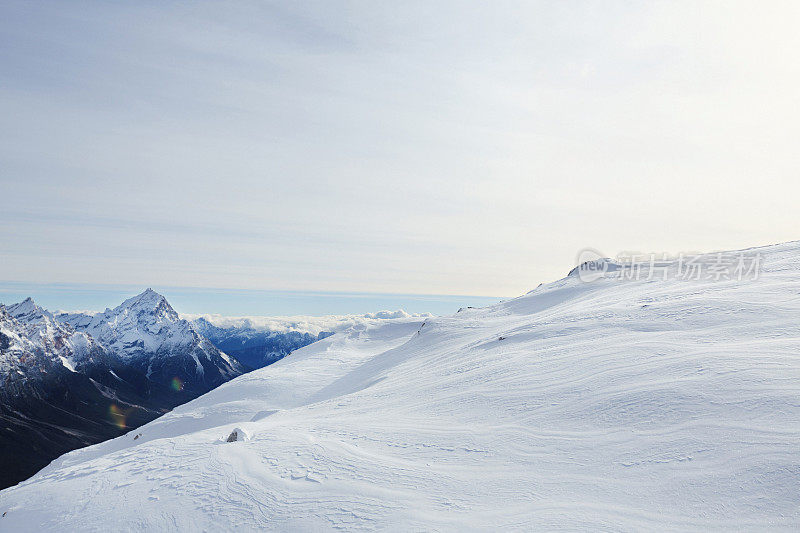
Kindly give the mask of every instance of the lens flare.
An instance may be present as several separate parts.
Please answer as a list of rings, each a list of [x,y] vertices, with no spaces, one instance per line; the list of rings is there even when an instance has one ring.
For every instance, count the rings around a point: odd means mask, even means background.
[[[115,404],[111,404],[109,408],[109,415],[112,422],[114,424],[120,429],[124,429],[128,427],[126,423],[128,411],[122,409]]]
[[[183,390],[184,389],[184,385],[181,379],[177,377],[172,378],[171,386],[175,392],[179,392]]]

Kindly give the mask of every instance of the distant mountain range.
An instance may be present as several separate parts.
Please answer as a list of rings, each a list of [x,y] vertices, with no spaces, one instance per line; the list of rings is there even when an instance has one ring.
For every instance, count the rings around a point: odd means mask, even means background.
[[[327,335],[292,331],[277,332],[259,331],[244,327],[218,327],[203,319],[189,321],[181,318],[164,297],[150,288],[116,307],[97,314],[77,313],[54,314],[39,306],[30,298],[16,304],[0,307],[0,442],[0,488],[12,485],[28,477],[65,452],[117,436],[143,424],[245,372],[277,361],[292,351]]]
[[[333,332],[323,331],[316,334],[300,331],[266,331],[258,329],[248,324],[237,326],[217,326],[203,316],[191,321],[198,331],[226,353],[233,357],[243,364],[253,369],[258,368],[271,364],[284,357],[292,351],[333,334]]]

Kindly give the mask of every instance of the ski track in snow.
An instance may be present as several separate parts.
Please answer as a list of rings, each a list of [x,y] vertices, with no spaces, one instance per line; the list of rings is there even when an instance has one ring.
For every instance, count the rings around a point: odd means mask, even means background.
[[[485,309],[468,309],[449,317],[401,320],[355,327],[306,347],[268,367],[240,377],[122,437],[64,455],[28,481],[0,493],[0,531],[277,530],[562,530],[798,530],[800,521],[800,243],[763,248],[765,272],[755,281],[601,281],[585,284],[572,276],[543,286],[522,297]],[[236,426],[251,434],[249,440],[226,443],[226,438]]]

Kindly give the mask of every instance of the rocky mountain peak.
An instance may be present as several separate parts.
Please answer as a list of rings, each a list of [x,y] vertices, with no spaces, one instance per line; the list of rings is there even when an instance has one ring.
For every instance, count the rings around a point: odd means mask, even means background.
[[[22,322],[30,323],[31,322],[52,321],[54,317],[49,311],[37,305],[31,297],[29,297],[18,303],[7,306],[8,313],[16,319]]]
[[[118,314],[127,312],[144,313],[148,313],[167,317],[172,320],[179,320],[178,314],[174,310],[165,297],[152,289],[150,287],[138,295],[126,300],[119,306],[110,312],[114,314]]]

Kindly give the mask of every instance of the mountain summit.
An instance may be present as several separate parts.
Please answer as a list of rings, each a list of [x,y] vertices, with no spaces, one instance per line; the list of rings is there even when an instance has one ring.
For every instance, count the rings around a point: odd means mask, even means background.
[[[174,386],[197,393],[203,393],[242,373],[244,369],[238,361],[227,356],[196,330],[193,324],[180,318],[164,296],[149,288],[140,294],[126,300],[115,308],[93,315],[83,313],[61,314],[55,317],[60,321],[89,334],[104,346],[131,364],[145,371],[149,379],[162,384],[180,384]]]

